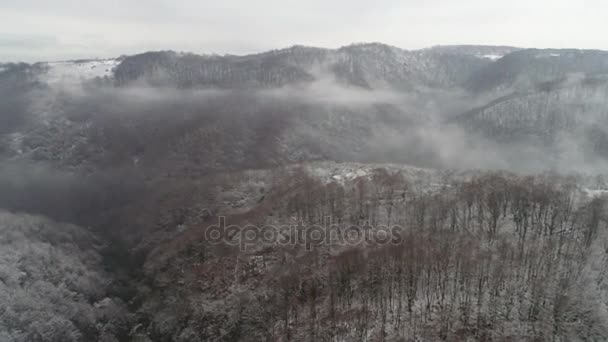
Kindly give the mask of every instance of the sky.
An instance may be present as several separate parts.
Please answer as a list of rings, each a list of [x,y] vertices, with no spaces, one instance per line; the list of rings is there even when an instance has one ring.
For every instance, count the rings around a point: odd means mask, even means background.
[[[608,49],[608,1],[604,0],[322,0],[49,0],[0,0],[0,61],[24,62],[47,61],[86,58],[104,58],[155,50],[171,50],[213,54],[246,54],[296,45],[304,45],[334,48],[359,42],[380,42],[408,49],[415,49],[439,45],[464,44],[507,45],[522,47]]]

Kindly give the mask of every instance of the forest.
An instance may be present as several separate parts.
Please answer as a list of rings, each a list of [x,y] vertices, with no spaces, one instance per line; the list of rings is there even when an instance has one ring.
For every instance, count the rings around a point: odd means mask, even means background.
[[[359,340],[380,341],[584,341],[601,340],[608,332],[606,309],[606,273],[608,269],[608,246],[606,242],[606,198],[583,192],[578,179],[550,174],[523,176],[499,172],[480,172],[464,175],[449,173],[424,175],[414,181],[408,175],[394,169],[378,168],[366,175],[342,182],[321,180],[302,167],[291,169],[276,181],[253,209],[226,216],[226,224],[243,227],[247,224],[287,224],[295,220],[307,227],[322,225],[328,217],[339,227],[399,227],[400,240],[389,243],[365,242],[355,245],[341,244],[285,245],[261,240],[244,250],[228,236],[220,243],[203,239],[205,225],[213,224],[215,217],[189,224],[194,227],[149,256],[145,264],[146,273],[160,293],[141,307],[153,314],[149,329],[156,340],[345,341]],[[255,176],[240,176],[236,180],[250,184]]]

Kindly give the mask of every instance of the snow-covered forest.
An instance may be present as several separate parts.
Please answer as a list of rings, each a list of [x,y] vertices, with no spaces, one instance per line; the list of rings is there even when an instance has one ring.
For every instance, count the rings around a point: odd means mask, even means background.
[[[7,342],[52,341],[62,342],[89,341],[93,340],[107,342],[117,341],[128,334],[129,326],[128,310],[125,303],[118,298],[106,292],[113,279],[112,274],[105,270],[100,252],[104,246],[101,241],[85,228],[56,222],[47,218],[25,214],[17,214],[0,211],[0,341]]]
[[[248,55],[202,55],[170,51],[148,52],[114,58],[53,62],[0,64],[0,342],[339,341],[605,341],[608,337],[608,53],[595,50],[524,49],[505,46],[443,46],[411,51],[380,43],[354,44],[334,49],[299,46]]]
[[[146,273],[163,293],[143,305],[153,318],[147,331],[153,338],[181,341],[214,339],[220,336],[222,340],[341,341],[363,340],[418,341],[460,340],[575,341],[601,340],[608,332],[606,285],[608,266],[606,254],[606,198],[587,195],[573,179],[549,174],[525,177],[505,173],[449,174],[416,174],[380,167],[346,182],[324,181],[302,169],[292,170],[268,190],[261,201],[247,211],[226,216],[226,225],[251,224],[280,226],[302,221],[305,227],[324,226],[329,216],[338,230],[353,226],[364,227],[399,226],[399,243],[380,243],[369,241],[360,244],[314,243],[311,249],[304,244],[286,245],[251,240],[246,251],[229,239],[220,245],[206,240],[198,223],[188,223],[194,227],[152,253],[146,264]],[[242,176],[245,184],[260,182],[256,177]]]

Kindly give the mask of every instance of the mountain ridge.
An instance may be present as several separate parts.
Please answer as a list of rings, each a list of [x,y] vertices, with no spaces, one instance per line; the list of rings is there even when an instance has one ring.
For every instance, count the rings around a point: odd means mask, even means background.
[[[571,130],[593,133],[590,142],[583,138],[580,145],[589,146],[604,160],[606,156],[604,105],[600,96],[608,81],[608,53],[588,50],[522,49],[499,46],[443,46],[411,51],[380,43],[364,43],[329,49],[299,46],[244,56],[200,55],[170,51],[148,52],[118,59],[12,65],[0,74],[0,89],[8,100],[0,106],[7,114],[3,119],[0,150],[11,158],[37,158],[70,167],[97,168],[118,163],[124,166],[151,169],[171,168],[168,173],[175,174],[174,164],[198,172],[221,169],[229,165],[237,169],[316,160],[324,160],[422,163],[426,167],[466,167],[469,163],[509,169],[522,160],[511,157],[490,162],[476,157],[487,145],[499,150],[510,144],[538,147],[539,136],[545,136],[550,153],[535,151],[530,159],[537,169],[543,165],[548,154],[560,154],[564,144],[560,137]],[[597,104],[585,107],[585,96],[591,96]],[[576,120],[568,119],[570,108],[578,115]],[[237,139],[228,138],[224,132],[239,134]],[[449,137],[459,140],[458,144],[446,143]],[[551,124],[553,129],[529,126]],[[538,121],[524,120],[525,116],[538,117]],[[503,152],[494,151],[488,154],[502,156]]]

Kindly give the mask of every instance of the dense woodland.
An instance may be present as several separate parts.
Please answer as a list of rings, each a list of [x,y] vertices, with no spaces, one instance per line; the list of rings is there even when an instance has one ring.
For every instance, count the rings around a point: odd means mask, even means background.
[[[119,298],[107,292],[108,286],[114,282],[113,276],[104,269],[103,257],[101,253],[105,247],[102,241],[82,227],[59,223],[43,217],[0,211],[0,342],[66,342],[89,341],[114,342],[127,337],[130,327],[127,305]]]
[[[158,297],[142,306],[154,315],[146,332],[152,340],[349,341],[353,340],[386,341],[584,341],[601,340],[608,332],[606,285],[605,275],[608,270],[606,223],[606,198],[585,196],[572,179],[549,175],[523,177],[498,173],[480,174],[464,179],[447,174],[438,179],[443,183],[417,186],[398,172],[377,169],[372,174],[344,182],[322,182],[295,169],[291,179],[277,183],[254,209],[228,217],[228,224],[263,223],[287,223],[296,218],[308,225],[322,224],[328,215],[334,222],[362,226],[397,225],[401,227],[399,244],[379,244],[371,242],[356,246],[342,245],[287,246],[259,243],[243,251],[229,243],[219,246],[203,239],[199,228],[186,232],[180,244],[173,241],[171,255],[154,255],[146,262],[147,273],[156,283]]]
[[[374,42],[331,49],[298,46],[246,56],[199,55],[167,51],[145,53],[113,59],[0,65],[0,342],[355,341],[604,341],[608,335],[608,213],[608,183],[601,176],[608,168],[608,52],[590,50],[523,49],[500,46],[443,46],[411,51]],[[301,224],[305,237],[319,227],[345,237],[354,225],[361,232],[377,236],[391,228],[391,242],[369,240],[357,244],[309,239],[292,245],[257,237],[243,241],[248,225],[281,227]],[[220,243],[205,234],[222,218],[237,228]]]

